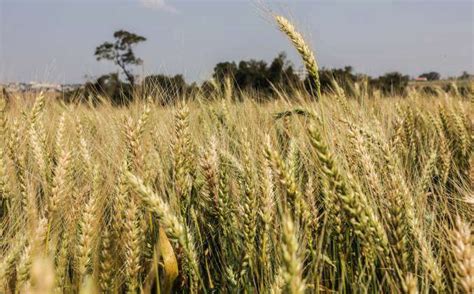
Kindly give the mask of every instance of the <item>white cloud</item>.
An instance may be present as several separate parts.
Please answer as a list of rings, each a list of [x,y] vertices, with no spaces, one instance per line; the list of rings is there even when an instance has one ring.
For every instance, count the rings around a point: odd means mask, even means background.
[[[165,0],[140,0],[140,1],[145,7],[153,9],[162,10],[174,13],[177,13],[178,11],[176,8],[166,3]]]

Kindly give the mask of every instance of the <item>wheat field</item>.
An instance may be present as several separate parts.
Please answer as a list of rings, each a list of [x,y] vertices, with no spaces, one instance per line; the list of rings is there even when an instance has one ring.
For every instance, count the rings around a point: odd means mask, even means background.
[[[244,101],[235,102],[237,91],[228,84],[211,97],[196,96],[173,106],[164,107],[143,96],[126,107],[114,107],[104,102],[97,106],[70,104],[39,94],[32,99],[0,101],[0,293],[423,293],[474,293],[474,259],[472,226],[473,204],[473,121],[472,100],[452,94],[429,98],[413,89],[407,97],[370,97],[361,92],[358,99],[348,99],[342,89],[335,85],[334,93],[321,95],[314,75],[318,101],[302,90],[267,103],[256,103],[251,94],[240,93]],[[318,74],[314,56],[306,46],[297,47],[311,72]],[[290,27],[283,28],[293,42],[299,40]]]

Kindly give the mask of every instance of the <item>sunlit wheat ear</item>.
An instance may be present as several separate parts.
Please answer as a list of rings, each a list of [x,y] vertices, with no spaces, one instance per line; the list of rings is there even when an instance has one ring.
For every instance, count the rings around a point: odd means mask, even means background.
[[[129,172],[126,172],[127,181],[131,188],[139,195],[141,200],[149,211],[155,213],[163,226],[168,236],[169,237],[174,240],[183,248],[189,268],[190,281],[192,289],[196,289],[199,275],[198,268],[198,258],[194,243],[194,238],[187,228],[183,224],[183,223],[172,210],[169,205],[165,202],[148,187],[144,185],[142,180],[138,178]]]
[[[300,255],[300,252],[297,231],[293,222],[290,217],[284,217],[282,221],[283,231],[281,247],[282,258],[283,262],[282,269],[282,275],[285,282],[284,293],[289,293],[293,294],[300,293],[304,293],[306,286],[303,277],[303,261]]]
[[[32,125],[36,124],[36,123],[38,119],[42,114],[45,106],[45,96],[43,92],[42,91],[36,99],[32,109],[30,113],[30,124]]]
[[[388,182],[389,196],[390,206],[388,210],[389,214],[388,222],[392,226],[392,230],[389,232],[392,236],[392,240],[393,250],[396,252],[395,257],[402,271],[407,269],[408,252],[407,249],[408,240],[407,236],[409,224],[408,225],[407,214],[405,207],[403,193],[395,175],[396,173],[396,168],[392,153],[390,151],[386,145],[382,147],[384,153],[385,165],[387,169]]]
[[[173,158],[173,173],[175,184],[176,193],[179,201],[184,203],[188,203],[191,186],[190,174],[192,173],[192,163],[194,159],[193,149],[189,121],[190,112],[188,106],[184,104],[175,112],[175,138],[172,146]]]
[[[53,220],[55,211],[56,212],[61,201],[67,198],[71,184],[70,179],[70,174],[71,168],[70,164],[71,160],[71,152],[69,152],[65,137],[65,127],[66,119],[64,114],[62,114],[59,121],[56,133],[55,147],[55,166],[53,170],[51,184],[51,196],[46,204],[46,213],[50,222],[53,226],[57,224]]]
[[[345,90],[340,86],[336,80],[337,79],[332,79],[331,83],[332,87],[332,89],[334,92],[334,98],[339,105],[340,105],[342,110],[345,115],[350,115],[353,113],[348,102],[347,96]]]
[[[457,151],[458,155],[465,156],[469,153],[471,142],[470,143],[471,138],[464,124],[464,119],[459,115],[459,111],[451,107],[448,109],[442,105],[439,109],[439,116],[441,120],[446,131],[447,137],[452,141],[456,151]]]
[[[66,143],[65,141],[66,123],[66,118],[64,113],[60,116],[56,131],[56,139],[54,149],[57,158],[62,151]]]
[[[69,190],[69,185],[70,185],[68,172],[70,161],[71,156],[69,152],[63,152],[60,157],[55,170],[55,174],[53,178],[52,194],[49,203],[48,209],[51,216],[57,210],[61,201],[66,197]]]
[[[461,150],[463,156],[466,156],[471,148],[472,148],[471,144],[471,135],[467,130],[462,117],[461,117],[457,111],[453,109],[452,112],[453,112],[452,117],[453,115],[454,125],[455,127],[459,137]]]
[[[202,195],[209,201],[213,203],[216,207],[216,209],[219,209],[218,195],[219,183],[219,160],[217,152],[217,143],[215,137],[210,138],[210,145],[207,149],[202,151],[202,155],[199,160],[200,165],[205,181],[202,191]]]
[[[255,243],[256,231],[255,224],[257,216],[257,210],[256,208],[258,204],[256,194],[253,178],[254,177],[253,162],[251,158],[248,136],[248,130],[245,129],[242,133],[242,143],[241,147],[242,151],[241,158],[242,156],[242,173],[239,180],[243,193],[243,197],[240,203],[240,209],[242,213],[242,226],[244,242],[244,255],[242,263],[242,268],[240,274],[242,282],[246,283],[244,278],[253,265],[255,253]]]
[[[79,151],[80,157],[82,161],[81,163],[81,167],[83,170],[86,176],[90,179],[92,179],[93,173],[93,165],[91,152],[89,144],[87,140],[85,139],[84,134],[84,130],[82,125],[80,121],[79,120],[76,124],[76,132],[78,137],[79,143]]]
[[[371,156],[370,157],[369,151],[366,146],[366,143],[363,137],[360,133],[355,126],[349,123],[349,128],[348,133],[354,154],[354,158],[358,164],[358,171],[362,173],[364,178],[367,183],[367,187],[370,192],[376,195],[381,195],[383,190],[382,189],[379,177],[376,172],[376,168]]]
[[[87,274],[89,267],[92,249],[92,243],[93,227],[92,229],[93,217],[92,211],[93,209],[93,200],[90,200],[86,205],[82,219],[79,229],[78,252],[77,251],[78,263],[78,272],[82,280]]]
[[[262,189],[263,195],[262,204],[259,210],[260,216],[263,223],[262,242],[261,241],[262,262],[268,264],[270,257],[270,248],[271,248],[269,243],[272,236],[273,231],[271,227],[275,217],[275,189],[274,184],[273,173],[271,167],[271,163],[266,160],[262,164],[262,173],[260,181],[262,182]]]
[[[143,149],[141,140],[147,124],[149,120],[151,111],[151,106],[147,103],[144,108],[143,112],[139,119],[135,125],[131,118],[127,119],[125,123],[125,133],[127,141],[127,148],[129,160],[128,165],[132,167],[137,170],[141,170],[143,164],[144,158]]]
[[[127,208],[125,212],[125,219],[124,230],[125,236],[124,241],[125,245],[126,267],[125,269],[127,281],[127,290],[131,293],[135,293],[138,288],[138,278],[140,267],[140,247],[141,239],[139,227],[138,212],[138,208],[133,198],[129,197],[127,200]]]
[[[60,247],[57,253],[56,258],[56,289],[55,293],[62,293],[64,285],[66,284],[66,280],[68,276],[69,256],[70,253],[69,250],[72,245],[71,242],[71,236],[74,234],[67,229],[62,234]]]
[[[474,236],[473,231],[469,224],[465,223],[458,217],[457,217],[454,231],[452,231],[452,241],[454,254],[456,261],[456,265],[458,282],[465,293],[474,293]]]
[[[20,193],[18,201],[20,202],[23,209],[26,209],[28,196],[27,187],[25,165],[25,155],[22,149],[18,150],[18,146],[20,146],[24,139],[21,135],[23,130],[20,126],[19,121],[14,119],[10,130],[10,134],[7,143],[7,152],[8,156],[13,163],[15,172],[15,176],[17,183],[18,189]]]
[[[445,133],[439,133],[439,149],[438,153],[439,153],[440,170],[440,174],[442,181],[443,184],[446,185],[448,181],[451,168],[451,160],[452,156],[451,152],[449,148],[449,143],[446,138],[444,134]]]
[[[126,202],[128,198],[129,188],[126,182],[125,173],[128,169],[128,164],[126,159],[122,159],[121,165],[117,179],[115,183],[113,194],[111,202],[111,208],[112,212],[111,217],[111,236],[114,237],[121,238],[122,233],[124,225],[122,220],[123,220],[126,207]],[[119,248],[122,244],[117,244]]]
[[[113,258],[111,248],[110,229],[106,225],[102,237],[102,241],[99,260],[99,284],[102,291],[108,293],[112,290],[112,280]]]
[[[433,151],[430,156],[423,169],[420,180],[419,180],[417,189],[416,193],[419,195],[426,193],[431,183],[436,166],[438,155],[436,151]]]
[[[280,30],[287,35],[299,53],[304,62],[309,78],[311,82],[311,86],[315,88],[312,90],[318,99],[321,97],[320,82],[317,62],[313,52],[309,47],[301,34],[299,33],[291,22],[283,16],[276,15],[274,16]]]
[[[27,240],[26,236],[22,236],[22,237],[16,240],[12,240],[9,251],[2,255],[3,259],[0,262],[0,292],[7,293],[7,292],[4,288],[7,286],[10,275],[14,272],[15,266],[18,262],[21,257],[26,244]]]
[[[338,201],[348,217],[356,235],[364,242],[365,252],[370,255],[376,251],[379,253],[380,257],[384,257],[388,251],[388,242],[385,230],[384,230],[373,209],[368,202],[366,197],[359,189],[356,182],[353,179],[344,177],[336,163],[335,159],[329,150],[320,133],[314,126],[310,126],[309,133],[310,143],[315,149],[318,158],[322,166],[322,170],[328,181],[330,188],[334,190]]]
[[[51,173],[48,155],[46,151],[46,133],[44,124],[41,118],[42,118],[44,114],[45,102],[45,97],[42,92],[36,99],[33,107],[30,113],[29,135],[30,139],[30,146],[38,167],[39,173],[43,181],[43,188],[49,196],[50,190],[50,185]]]
[[[78,271],[82,282],[90,270],[90,265],[92,256],[92,252],[94,244],[94,239],[97,233],[96,227],[97,221],[97,200],[98,194],[95,188],[100,185],[96,184],[100,181],[100,176],[97,166],[94,170],[93,187],[88,200],[83,210],[82,218],[79,225],[79,230],[77,254],[78,260]]]
[[[267,161],[274,167],[274,171],[283,187],[285,188],[289,199],[288,200],[293,207],[295,212],[296,216],[301,216],[305,219],[309,218],[310,213],[306,203],[304,200],[293,175],[278,152],[273,149],[269,136],[266,141],[264,148],[264,155]]]
[[[425,229],[417,214],[416,207],[412,194],[407,185],[405,177],[397,165],[394,154],[386,144],[383,147],[384,156],[386,159],[389,175],[392,182],[393,188],[392,190],[400,194],[401,199],[397,200],[401,207],[402,208],[397,210],[406,217],[399,217],[397,220],[403,227],[407,227],[410,235],[416,242],[418,244],[423,266],[437,291],[444,291],[443,275],[440,267],[434,256],[434,253]],[[398,228],[394,233],[401,232]],[[403,255],[398,257],[405,258]],[[405,242],[408,244],[411,242]],[[401,242],[397,246],[402,244]]]
[[[42,143],[41,140],[42,141],[38,132],[34,127],[31,127],[29,134],[30,138],[30,143],[31,149],[37,164],[39,172],[39,174],[43,180],[45,185],[47,184],[47,176],[48,170],[47,172],[48,167],[46,162],[45,153],[45,147]]]
[[[19,260],[17,264],[16,272],[16,276],[17,280],[16,279],[17,286],[21,288],[25,287],[25,283],[28,281],[29,277],[31,264],[32,260],[31,251],[31,245],[27,245],[24,249]]]

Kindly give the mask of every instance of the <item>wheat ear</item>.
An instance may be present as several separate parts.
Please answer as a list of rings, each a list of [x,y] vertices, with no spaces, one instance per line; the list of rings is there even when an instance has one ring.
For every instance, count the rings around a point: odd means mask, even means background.
[[[457,265],[456,265],[458,277],[458,282],[464,290],[468,293],[474,293],[474,256],[473,237],[472,230],[469,224],[465,223],[457,216],[455,229],[452,233],[453,245],[453,249]]]
[[[289,20],[282,16],[276,15],[274,17],[279,27],[280,31],[286,34],[291,41],[303,60],[311,83],[311,86],[315,89],[311,89],[318,99],[321,97],[320,84],[319,74],[318,70],[319,70],[317,62],[313,52],[307,44],[302,35],[298,32],[293,24]]]
[[[141,200],[145,205],[147,209],[156,214],[167,234],[173,239],[183,248],[189,267],[190,267],[189,272],[191,280],[190,282],[193,289],[196,289],[197,285],[197,278],[199,277],[198,270],[198,259],[194,244],[194,239],[187,228],[183,225],[182,221],[178,218],[167,203],[166,203],[148,187],[143,184],[143,181],[129,172],[126,172],[128,183],[133,190],[140,196]]]
[[[282,225],[283,227],[283,238],[281,246],[283,265],[282,272],[285,283],[285,289],[284,293],[289,293],[293,294],[300,293],[304,293],[306,288],[304,280],[302,276],[303,272],[303,263],[299,253],[299,248],[297,235],[297,231],[293,222],[290,217],[284,217]]]

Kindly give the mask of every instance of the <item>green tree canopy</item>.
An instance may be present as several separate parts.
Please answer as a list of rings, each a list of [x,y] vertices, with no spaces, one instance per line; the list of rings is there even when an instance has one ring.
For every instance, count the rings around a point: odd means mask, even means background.
[[[421,75],[420,76],[421,78],[425,78],[429,81],[435,81],[440,79],[441,77],[442,76],[438,73],[433,71],[432,72],[424,73]]]
[[[374,81],[374,85],[380,89],[385,95],[403,95],[406,93],[406,89],[408,85],[409,79],[409,75],[404,75],[398,72],[391,72],[379,77],[378,79]]]
[[[136,57],[133,51],[133,46],[141,42],[146,41],[146,38],[124,30],[119,30],[114,33],[115,42],[105,42],[96,48],[95,53],[97,60],[109,60],[114,62],[121,69],[127,80],[132,86],[135,85],[135,77],[131,71],[130,66],[142,64],[142,60]]]
[[[273,86],[281,88],[288,88],[300,82],[298,75],[295,72],[292,65],[287,59],[286,54],[280,53],[269,66],[264,60],[257,60],[253,59],[240,61],[238,65],[234,62],[223,62],[219,63],[215,66],[213,76],[216,81],[223,83],[226,78],[231,78],[237,88],[249,90],[249,89],[267,92],[271,92]]]

